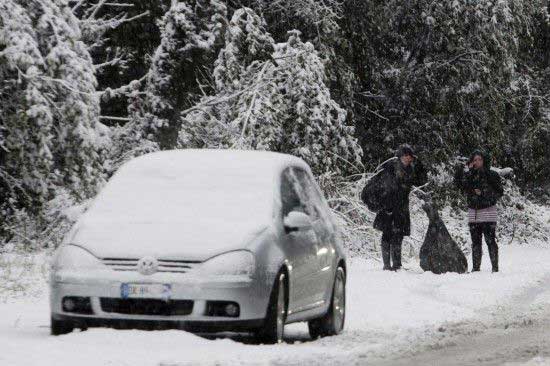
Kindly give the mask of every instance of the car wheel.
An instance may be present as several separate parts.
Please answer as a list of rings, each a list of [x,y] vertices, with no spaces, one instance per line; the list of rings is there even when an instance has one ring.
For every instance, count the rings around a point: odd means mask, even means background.
[[[71,333],[74,329],[74,325],[70,322],[61,320],[57,320],[52,317],[51,318],[51,334],[56,336],[59,335]]]
[[[271,293],[265,321],[261,330],[257,334],[259,342],[270,344],[279,343],[283,342],[284,331],[284,327],[286,319],[286,305],[287,301],[286,296],[286,281],[285,283],[286,275],[283,273],[279,273],[277,277]]]
[[[333,288],[330,306],[327,312],[323,317],[309,321],[308,325],[310,336],[315,339],[321,337],[336,335],[343,331],[345,320],[346,290],[345,292],[346,280],[345,273],[342,267],[338,267],[335,278]]]

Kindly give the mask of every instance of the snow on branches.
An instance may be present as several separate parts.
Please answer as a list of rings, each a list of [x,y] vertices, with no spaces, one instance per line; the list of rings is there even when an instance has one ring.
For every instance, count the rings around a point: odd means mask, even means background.
[[[152,63],[148,76],[145,89],[144,114],[141,118],[144,127],[162,149],[175,148],[178,130],[180,125],[179,112],[192,104],[200,90],[200,84],[197,80],[204,66],[210,63],[216,55],[216,47],[223,30],[226,8],[221,0],[198,0],[193,2],[179,2],[173,1],[171,7],[160,22],[161,34],[161,43],[153,56]]]
[[[87,49],[82,41],[78,21],[64,1],[8,0],[0,2],[0,77],[3,81],[0,93],[0,121],[2,125],[2,148],[0,152],[0,197],[2,216],[9,214],[14,209],[26,209],[38,213],[46,200],[51,199],[57,187],[65,187],[76,196],[82,198],[92,195],[103,178],[101,162],[101,152],[108,139],[108,134],[99,122],[99,100],[95,93],[96,83],[92,61]]]
[[[346,124],[346,113],[331,97],[325,82],[326,77],[323,62],[310,42],[302,42],[298,31],[289,32],[288,42],[276,45],[266,30],[264,20],[250,9],[244,8],[236,11],[226,32],[225,39],[226,43],[220,54],[214,71],[217,95],[204,97],[197,105],[182,112],[183,121],[178,143],[182,147],[212,147],[247,148],[285,152],[304,158],[318,174],[329,170],[342,173],[361,163],[361,149],[353,135],[354,129]]]
[[[265,21],[257,15],[249,8],[241,8],[236,11],[231,20],[225,36],[225,46],[221,51],[215,64],[214,75],[217,89],[226,91],[237,90],[241,87],[240,80],[245,68],[249,66],[255,61],[264,61],[270,59],[274,50],[274,40],[267,31]]]
[[[366,127],[362,141],[369,141],[367,154],[374,159],[382,159],[388,148],[407,141],[430,153],[431,161],[441,161],[479,146],[489,149],[497,159],[507,158],[514,150],[529,124],[529,117],[537,114],[535,106],[529,107],[530,98],[525,98],[529,88],[514,89],[514,85],[524,84],[522,75],[528,67],[520,57],[521,52],[532,48],[533,17],[540,12],[540,1],[524,0],[478,1],[463,0],[443,1],[415,0],[406,2],[393,0],[384,2],[354,3],[347,16],[362,16],[346,32],[352,32],[349,41],[356,44],[353,50],[362,50],[361,60],[367,59],[363,71],[368,77],[363,84],[362,101],[355,104],[368,113],[356,115],[365,119],[362,125]],[[358,26],[365,27],[356,32]]]
[[[327,51],[326,47],[332,42],[335,35],[340,30],[339,21],[342,15],[343,2],[340,0],[254,0],[253,2],[261,11],[261,13],[277,21],[275,28],[283,27],[288,30],[294,28],[298,25],[300,30],[312,41],[317,48],[323,51]]]

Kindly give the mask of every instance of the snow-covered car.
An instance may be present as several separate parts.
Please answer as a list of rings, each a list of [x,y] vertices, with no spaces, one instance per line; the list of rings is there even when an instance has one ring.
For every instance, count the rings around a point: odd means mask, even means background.
[[[74,328],[105,326],[132,328],[176,328],[199,332],[222,331],[253,331],[265,342],[281,342],[285,323],[308,321],[310,333],[314,337],[339,334],[344,327],[345,309],[346,260],[337,226],[307,164],[297,157],[270,152],[211,150],[178,150],[149,154],[132,160],[120,168],[95,199],[67,236],[53,257],[50,282],[51,332],[55,335],[71,332]]]

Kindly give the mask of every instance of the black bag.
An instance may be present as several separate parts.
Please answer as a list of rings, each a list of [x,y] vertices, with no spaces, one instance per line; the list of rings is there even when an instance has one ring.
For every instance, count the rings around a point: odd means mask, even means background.
[[[361,199],[365,204],[369,210],[376,213],[384,209],[387,193],[387,174],[383,169],[369,179],[366,184],[361,193]]]
[[[436,274],[440,274],[448,272],[464,273],[467,272],[468,266],[467,260],[461,249],[451,237],[444,223],[441,219],[437,210],[431,202],[427,202],[422,206],[429,218],[429,226],[422,246],[419,253],[420,261],[420,267],[425,271],[430,271]]]

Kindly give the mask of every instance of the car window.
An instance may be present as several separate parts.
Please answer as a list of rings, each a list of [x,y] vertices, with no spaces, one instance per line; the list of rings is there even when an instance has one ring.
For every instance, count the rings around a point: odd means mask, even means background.
[[[296,170],[292,168],[288,168],[283,172],[281,189],[283,212],[283,218],[291,211],[299,211],[307,214],[313,220],[317,220],[319,217],[319,213],[315,206],[312,203],[307,191],[307,183],[301,180],[301,174],[298,174]]]
[[[320,216],[318,209],[313,202],[310,196],[308,187],[309,181],[304,180],[304,171],[295,168],[291,168],[286,171],[285,178],[291,186],[296,195],[299,199],[301,204],[301,211],[305,213],[314,221],[318,220]]]
[[[296,178],[291,169],[292,168],[288,168],[282,173],[281,188],[282,214],[283,217],[286,217],[291,211],[295,211],[306,212],[303,202],[302,202],[298,193],[297,186]]]
[[[319,219],[320,218],[327,226],[332,227],[332,222],[330,218],[325,205],[318,189],[315,183],[307,172],[299,168],[295,168],[294,171],[302,189],[304,193],[304,199],[311,208],[311,210],[315,212],[315,218]]]

